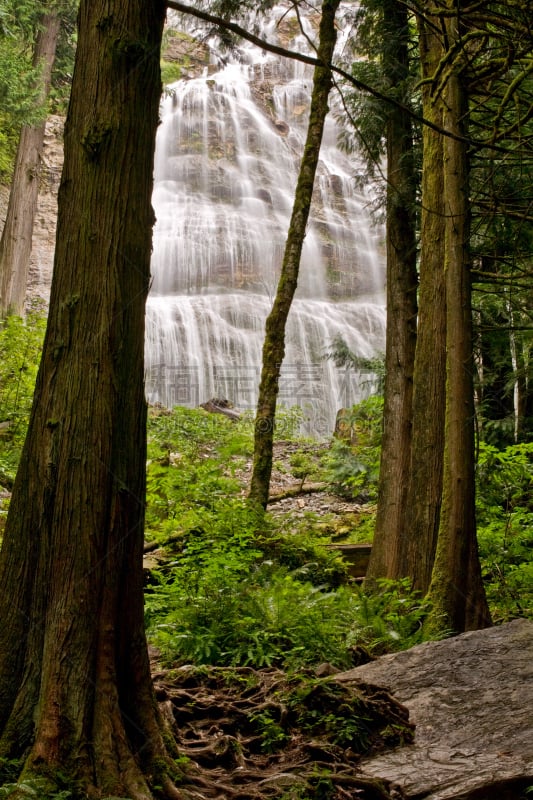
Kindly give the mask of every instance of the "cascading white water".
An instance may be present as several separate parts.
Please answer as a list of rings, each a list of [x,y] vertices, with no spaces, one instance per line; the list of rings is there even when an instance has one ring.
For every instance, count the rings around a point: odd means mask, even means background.
[[[240,62],[212,68],[201,77],[176,82],[162,105],[162,120],[157,141],[153,203],[157,217],[152,266],[153,282],[147,308],[147,399],[167,405],[197,405],[213,397],[225,397],[239,409],[255,407],[265,319],[271,305],[280,268],[306,129],[312,75],[302,64],[286,63],[244,47]],[[384,271],[380,243],[381,231],[371,224],[367,198],[354,191],[354,162],[337,148],[335,124],[330,119],[324,138],[314,200],[303,252],[300,283],[290,316],[279,401],[304,407],[308,430],[323,436],[332,432],[337,409],[360,399],[366,388],[359,375],[338,369],[324,357],[339,334],[354,353],[368,358],[383,349],[385,318],[383,291]],[[293,23],[282,3],[271,12],[265,34],[272,38],[280,19],[286,28]],[[306,19],[306,35],[314,35],[312,19]],[[296,50],[302,43],[289,43]]]

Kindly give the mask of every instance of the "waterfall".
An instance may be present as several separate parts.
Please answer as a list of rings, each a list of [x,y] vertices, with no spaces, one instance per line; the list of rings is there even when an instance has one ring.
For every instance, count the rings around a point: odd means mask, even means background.
[[[183,79],[172,85],[163,101],[156,150],[153,202],[157,220],[154,231],[151,290],[147,306],[146,359],[146,388],[149,402],[195,406],[213,397],[228,398],[238,409],[255,408],[265,319],[271,307],[283,253],[306,128],[313,74],[304,64],[280,60],[243,45],[238,58],[210,64],[201,76]],[[326,436],[332,432],[337,409],[361,399],[368,382],[356,372],[338,368],[325,357],[334,338],[340,335],[354,353],[368,358],[383,350],[385,319],[382,231],[371,223],[368,198],[357,192],[354,183],[355,161],[338,149],[335,123],[331,118],[326,127],[309,225],[303,250],[299,288],[290,315],[279,402],[303,407],[307,431]],[[271,11],[264,33],[272,39],[276,31],[286,30],[285,43],[297,50],[303,38],[283,3]],[[307,36],[314,35],[312,14],[305,18]]]

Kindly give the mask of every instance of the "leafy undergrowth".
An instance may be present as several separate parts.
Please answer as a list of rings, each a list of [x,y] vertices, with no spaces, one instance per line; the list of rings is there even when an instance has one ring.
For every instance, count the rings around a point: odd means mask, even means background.
[[[27,428],[45,327],[45,320],[41,313],[31,313],[24,320],[14,315],[0,321],[0,486],[12,486]]]
[[[531,556],[533,549],[533,442],[513,444],[503,449],[481,443],[477,468],[478,480],[478,539],[487,595],[494,621],[503,622],[521,616],[533,618],[533,562]]]
[[[344,561],[331,545],[331,536],[319,525],[320,517],[266,514],[248,505],[244,493],[250,462],[253,430],[250,419],[236,421],[202,411],[176,408],[172,412],[156,408],[151,413],[148,478],[147,551],[154,553],[147,565],[149,570],[145,597],[149,640],[158,647],[166,662],[220,665],[274,666],[291,670],[327,661],[342,669],[352,666],[352,649],[362,644],[376,653],[405,648],[422,641],[422,622],[429,606],[408,589],[408,582],[382,582],[379,592],[370,596],[350,581]],[[313,469],[317,473],[321,467],[310,460],[309,443],[297,439],[297,416],[293,411],[280,414],[278,436],[291,440],[284,466],[300,482]]]
[[[177,740],[185,776],[182,788],[185,797],[233,800],[337,800],[356,797],[365,800],[389,800],[391,796],[387,784],[361,774],[359,763],[362,756],[413,741],[413,729],[406,709],[381,688],[356,682],[335,683],[334,676],[318,677],[313,671],[305,670],[291,676],[275,669],[256,670],[250,667],[226,668],[185,666],[177,669],[153,671],[156,693],[165,716]]]

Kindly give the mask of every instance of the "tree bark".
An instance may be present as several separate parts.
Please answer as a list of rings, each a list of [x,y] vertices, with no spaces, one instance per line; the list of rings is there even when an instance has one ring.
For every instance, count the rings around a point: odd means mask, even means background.
[[[324,0],[319,31],[319,42],[317,54],[320,65],[315,67],[308,132],[300,169],[279,281],[273,307],[266,321],[266,331],[262,359],[262,368],[254,431],[254,450],[253,469],[249,497],[252,502],[266,509],[272,466],[272,452],[276,404],[279,391],[279,378],[285,351],[285,332],[288,315],[297,286],[300,261],[312,197],[317,166],[325,121],[328,111],[328,98],[332,83],[330,65],[336,40],[335,15],[341,0]]]
[[[154,219],[151,203],[153,160],[160,93],[159,54],[165,10],[164,0],[81,0],[78,45],[65,137],[65,159],[59,194],[57,239],[48,324],[28,433],[13,492],[0,559],[0,756],[24,758],[22,777],[61,774],[79,782],[88,797],[121,796],[137,800],[152,798],[149,783],[167,787],[168,797],[178,797],[167,776],[168,762],[153,694],[143,622],[142,569],[146,449],[146,409],[143,380],[144,316],[150,277],[151,231]]]
[[[475,465],[473,365],[473,346],[469,244],[469,210],[468,165],[466,148],[462,141],[446,137],[443,146],[445,218],[446,318],[447,378],[446,389],[445,442],[442,505],[436,552],[429,595],[433,604],[431,624],[434,628],[459,632],[490,625],[490,616],[482,582],[477,546],[475,510]],[[450,65],[443,92],[444,128],[464,137],[468,108],[467,96],[462,79],[463,60],[457,56]],[[460,37],[458,13],[445,18],[445,26],[449,47],[457,46]],[[450,10],[455,9],[454,0],[450,0]]]
[[[386,225],[387,259],[387,315],[383,431],[376,526],[367,576],[368,581],[380,577],[401,578],[401,552],[405,545],[405,516],[411,452],[413,371],[416,341],[417,301],[417,285],[415,219],[416,180],[414,175],[412,121],[408,111],[393,107],[388,112],[387,137],[387,217]],[[396,0],[383,0],[383,69],[390,88],[397,90],[406,83],[409,73],[409,28],[407,6]]]
[[[423,131],[423,158],[421,202],[418,329],[414,373],[411,461],[405,521],[405,546],[401,554],[400,574],[411,577],[413,588],[424,594],[428,591],[433,567],[439,525],[442,489],[446,371],[446,296],[444,263],[445,237],[444,181],[443,170],[443,137],[425,125]],[[419,45],[421,66],[423,115],[442,128],[442,105],[439,96],[434,93],[433,79],[444,53],[444,32],[440,30],[440,20],[421,15],[418,19]]]
[[[39,191],[39,180],[45,129],[45,120],[43,116],[43,121],[34,125],[24,125],[21,130],[5,223],[0,244],[0,317],[9,313],[23,315],[32,244],[32,236]],[[34,50],[33,65],[41,69],[39,104],[45,105],[50,91],[52,73],[60,27],[60,19],[57,10],[52,10],[42,16]]]

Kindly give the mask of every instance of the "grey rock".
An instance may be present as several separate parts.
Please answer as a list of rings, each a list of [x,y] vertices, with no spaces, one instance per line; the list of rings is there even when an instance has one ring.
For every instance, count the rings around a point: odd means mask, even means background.
[[[533,785],[533,622],[521,619],[500,626],[418,646],[406,651],[382,657],[368,664],[334,676],[333,680],[342,682],[363,681],[384,686],[410,710],[410,720],[416,724],[415,743],[363,760],[361,767],[365,773],[390,780],[401,788],[406,798],[413,800],[520,800],[526,788]]]

